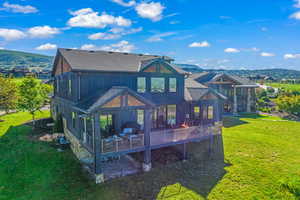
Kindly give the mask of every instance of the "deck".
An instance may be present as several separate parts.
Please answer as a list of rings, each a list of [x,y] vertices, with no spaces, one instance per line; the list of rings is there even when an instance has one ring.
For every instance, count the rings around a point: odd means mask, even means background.
[[[214,126],[193,126],[187,128],[167,129],[163,130],[151,131],[150,136],[150,145],[152,149],[178,144],[185,142],[189,142],[194,140],[198,140],[204,138],[209,137],[209,135],[213,133],[212,128],[213,130]],[[108,141],[104,139],[102,141],[102,147],[101,151],[103,154],[121,152],[135,152],[144,150],[144,134],[139,134],[134,137],[130,138],[116,138],[116,140],[112,140]]]

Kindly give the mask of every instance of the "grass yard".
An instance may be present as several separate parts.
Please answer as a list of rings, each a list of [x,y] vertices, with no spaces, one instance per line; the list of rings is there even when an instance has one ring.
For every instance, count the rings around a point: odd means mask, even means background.
[[[270,83],[266,84],[276,88],[281,88],[285,89],[289,91],[300,91],[300,84],[293,84],[277,83]]]
[[[5,121],[0,123],[0,199],[7,200],[13,199],[20,200],[74,199],[113,200],[155,199],[159,193],[159,200],[194,199],[294,199],[300,199],[300,123],[291,121],[284,121],[275,117],[250,115],[239,118],[226,118],[224,122],[223,139],[219,138],[215,139],[215,146],[224,146],[224,150],[220,148],[215,150],[213,159],[202,159],[205,154],[198,148],[208,144],[205,142],[189,146],[189,150],[194,152],[189,161],[174,163],[162,168],[155,168],[150,172],[113,180],[100,185],[93,184],[82,172],[80,166],[70,151],[58,152],[51,144],[33,141],[29,139],[32,132],[30,127],[21,124],[31,118],[27,113],[18,113],[1,117]],[[223,162],[223,151],[226,157]],[[48,114],[40,114],[40,118]],[[175,192],[179,192],[178,197]]]

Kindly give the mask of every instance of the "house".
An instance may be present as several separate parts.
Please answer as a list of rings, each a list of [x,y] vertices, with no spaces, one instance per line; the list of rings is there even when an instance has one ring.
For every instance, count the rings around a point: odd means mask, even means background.
[[[253,82],[248,79],[237,76],[224,73],[205,72],[201,73],[194,73],[189,77],[200,83],[206,85],[206,86],[215,90],[227,97],[227,101],[223,102],[223,107],[222,112],[226,114],[227,113],[231,113],[235,114],[245,112],[256,112],[256,96],[255,89],[259,86],[254,82]]]
[[[143,161],[140,166],[145,171],[149,171],[151,167],[151,150],[177,145],[182,149],[183,158],[186,158],[186,145],[191,142],[197,142],[208,139],[213,140],[214,136],[221,134],[221,121],[220,102],[227,99],[224,95],[188,77],[186,72],[172,64],[172,59],[164,56],[98,51],[89,51],[69,49],[58,49],[54,62],[52,73],[54,80],[54,94],[51,105],[52,116],[56,120],[62,117],[65,135],[71,143],[71,147],[76,156],[95,179],[98,184],[112,177],[112,170],[116,166],[108,160],[115,158],[125,158],[137,152],[143,153]]]

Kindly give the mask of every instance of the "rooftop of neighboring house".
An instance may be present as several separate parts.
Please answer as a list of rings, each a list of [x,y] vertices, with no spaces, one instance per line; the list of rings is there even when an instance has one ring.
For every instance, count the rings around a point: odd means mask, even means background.
[[[200,83],[204,84],[208,84],[213,82],[217,80],[222,77],[226,77],[234,81],[240,85],[256,85],[256,83],[246,78],[245,78],[238,76],[225,73],[204,72],[203,72],[201,73],[195,73],[190,75],[190,79],[191,78],[195,80]]]

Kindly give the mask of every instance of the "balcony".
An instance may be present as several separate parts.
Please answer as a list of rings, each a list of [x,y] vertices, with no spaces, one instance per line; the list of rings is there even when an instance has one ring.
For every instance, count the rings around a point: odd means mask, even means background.
[[[151,149],[153,149],[171,145],[178,144],[185,142],[196,141],[200,139],[208,138],[211,134],[215,134],[220,132],[220,128],[219,124],[214,126],[193,126],[185,128],[181,128],[160,130],[150,132],[150,143]],[[121,137],[115,136],[111,138],[107,139],[101,139],[102,145],[101,153],[105,154],[108,153],[125,152],[129,152],[144,151],[144,134],[137,134],[137,135],[126,137]]]

